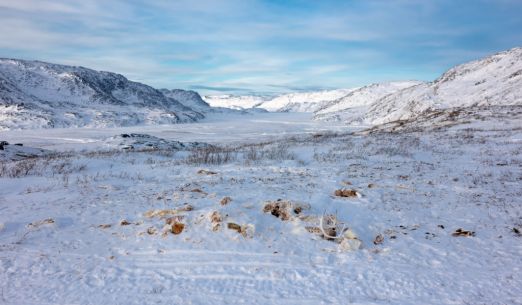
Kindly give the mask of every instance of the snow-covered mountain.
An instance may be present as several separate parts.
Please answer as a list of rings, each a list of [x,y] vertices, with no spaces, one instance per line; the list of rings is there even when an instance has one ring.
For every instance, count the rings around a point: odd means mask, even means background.
[[[333,121],[349,121],[354,122],[358,120],[360,121],[365,114],[372,103],[390,94],[409,87],[421,84],[421,82],[415,81],[405,81],[401,82],[394,82],[373,84],[356,89],[350,92],[346,95],[336,100],[326,103],[321,107],[315,111],[314,119],[318,120]]]
[[[160,89],[160,91],[167,97],[174,99],[178,101],[184,105],[193,109],[194,110],[203,111],[203,112],[207,111],[212,107],[208,103],[203,100],[201,96],[197,92],[190,90],[175,89],[171,90],[165,89]]]
[[[386,96],[372,103],[363,117],[363,121],[370,124],[379,124],[399,120],[410,119],[422,113],[444,109],[483,106],[495,106],[522,105],[522,48],[518,47],[482,59],[459,65],[449,70],[433,82],[421,84],[407,88]]]
[[[312,92],[307,92],[291,93],[275,96],[268,96],[246,95],[241,96],[231,95],[213,95],[204,97],[205,101],[214,107],[225,107],[235,109],[246,109],[253,108],[264,109],[271,112],[313,112],[323,107],[327,104],[346,95],[356,89],[337,89],[335,90],[327,90]]]
[[[260,105],[266,101],[270,100],[273,97],[267,96],[245,95],[235,95],[226,94],[222,95],[209,95],[203,97],[204,101],[208,103],[211,107],[221,107],[240,110],[258,107]]]
[[[165,96],[162,92],[144,84],[130,81],[121,75],[109,72],[96,71],[82,67],[60,65],[36,61],[31,61],[12,59],[0,59],[0,129],[13,129],[90,126],[123,126],[141,124],[161,124],[185,122],[190,122],[203,118],[203,114],[184,105],[174,98]],[[182,96],[183,92],[176,92],[175,96]]]
[[[257,107],[265,109],[269,111],[288,112],[313,112],[323,107],[327,104],[344,96],[345,96],[357,88],[352,89],[348,89],[326,90],[313,92],[293,93],[281,95],[274,98],[268,101],[266,101],[257,106]]]

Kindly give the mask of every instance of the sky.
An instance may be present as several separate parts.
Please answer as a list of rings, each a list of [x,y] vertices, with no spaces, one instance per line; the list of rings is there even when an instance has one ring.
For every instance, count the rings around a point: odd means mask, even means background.
[[[432,80],[454,65],[522,45],[522,0],[326,0],[127,0],[0,0],[0,57],[28,59],[80,66],[123,74],[127,78],[159,88],[178,88],[195,90],[203,94],[268,94],[356,87],[378,82],[402,80]]]

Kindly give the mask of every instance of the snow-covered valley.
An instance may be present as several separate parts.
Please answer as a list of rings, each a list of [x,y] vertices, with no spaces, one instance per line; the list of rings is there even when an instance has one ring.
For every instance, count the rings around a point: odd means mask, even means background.
[[[124,150],[116,146],[80,151],[85,139],[99,139],[122,133],[121,129],[51,130],[2,132],[2,138],[16,139],[17,133],[25,146],[45,143],[58,152],[18,161],[0,161],[0,299],[3,304],[136,304],[163,303],[190,304],[345,304],[518,304],[522,302],[520,294],[522,257],[521,238],[522,129],[520,109],[511,109],[502,115],[468,122],[425,131],[353,130],[321,126],[298,114],[287,114],[284,123],[275,124],[278,114],[260,115],[257,121],[258,140],[246,131],[242,142],[227,134],[221,121],[178,125],[175,134],[162,129],[139,130],[172,139],[212,142],[214,148]],[[322,218],[335,214],[339,238],[329,240],[320,232]],[[68,139],[77,134],[78,142],[72,146]],[[280,136],[266,137],[278,129]]]
[[[118,74],[30,61],[0,60],[0,194],[0,304],[418,304],[522,304],[522,201],[522,159],[521,48],[517,48],[453,68],[431,83],[411,81],[374,84],[358,88],[287,94],[276,97],[223,95],[203,98],[195,91],[156,89],[129,80]]]

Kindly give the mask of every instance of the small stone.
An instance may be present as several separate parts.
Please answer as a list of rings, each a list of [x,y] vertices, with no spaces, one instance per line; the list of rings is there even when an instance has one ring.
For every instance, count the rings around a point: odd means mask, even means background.
[[[335,196],[340,197],[356,197],[358,192],[352,189],[339,189],[334,192],[334,194]]]
[[[376,245],[382,244],[384,242],[384,238],[383,235],[380,234],[376,236],[373,242]]]
[[[176,235],[181,234],[184,229],[185,225],[182,223],[173,223],[171,227],[171,232]]]
[[[220,202],[221,205],[224,206],[228,204],[232,201],[232,198],[227,196],[223,198],[222,198]]]
[[[233,230],[238,231],[236,232],[241,233],[241,226],[235,223],[227,223],[227,228]]]

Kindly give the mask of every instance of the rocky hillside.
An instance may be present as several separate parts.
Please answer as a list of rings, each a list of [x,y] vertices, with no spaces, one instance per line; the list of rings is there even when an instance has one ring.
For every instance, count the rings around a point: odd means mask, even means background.
[[[222,94],[224,95],[208,95],[203,98],[207,103],[213,107],[221,107],[240,110],[254,108],[271,99],[270,96],[242,95]]]
[[[401,82],[395,82],[372,84],[355,90],[343,97],[334,101],[327,103],[315,111],[314,119],[318,120],[333,121],[349,121],[352,123],[360,122],[368,110],[369,106],[374,102],[388,95],[409,87],[421,84],[421,82],[415,81],[405,81]]]
[[[522,105],[522,48],[518,47],[482,59],[459,65],[449,70],[433,82],[418,85],[401,90],[377,100],[372,103],[363,117],[363,121],[369,124],[377,124],[400,120],[410,119],[427,112],[431,112],[444,109],[474,107],[495,106]],[[351,118],[346,122],[350,122]]]
[[[143,84],[130,81],[121,75],[109,72],[102,72],[80,67],[53,64],[42,62],[11,59],[0,59],[0,129],[14,129],[88,126],[92,127],[109,126],[124,126],[142,124],[166,124],[195,121],[204,117],[201,113],[186,106],[176,99],[165,95],[160,91]],[[183,96],[182,92],[175,91],[174,96]]]
[[[209,104],[203,100],[201,96],[197,92],[190,90],[175,89],[171,90],[165,89],[160,89],[161,92],[167,97],[174,99],[178,101],[184,105],[191,108],[195,110],[203,111],[203,112],[207,111],[211,108]]]
[[[345,96],[356,89],[339,89],[335,90],[327,90],[312,92],[307,92],[286,94],[278,96],[268,101],[261,103],[258,107],[271,111],[286,112],[313,112],[323,107],[329,103]]]

